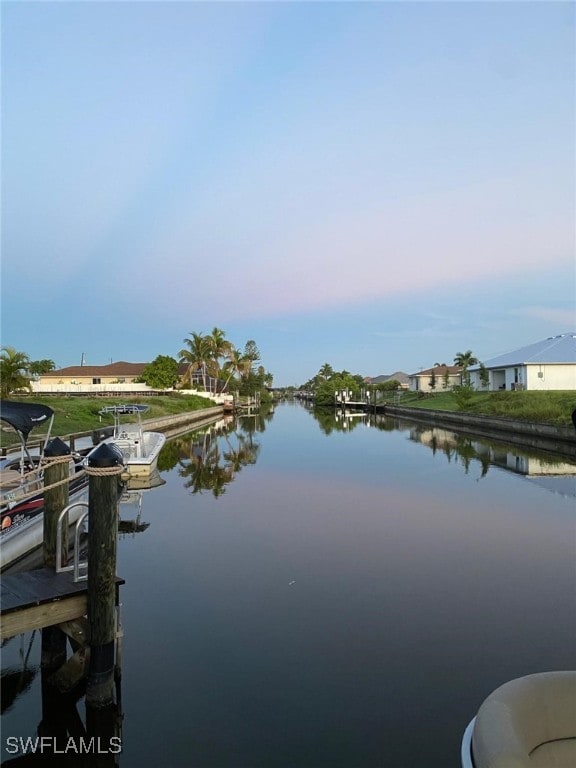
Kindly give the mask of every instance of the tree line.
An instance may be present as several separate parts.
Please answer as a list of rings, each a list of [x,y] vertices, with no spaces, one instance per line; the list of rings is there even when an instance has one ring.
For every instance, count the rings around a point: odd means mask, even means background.
[[[13,390],[31,390],[31,379],[35,376],[55,370],[56,366],[53,360],[47,359],[32,361],[26,353],[18,351],[12,346],[2,346],[0,354],[0,396],[5,399]]]
[[[154,389],[191,388],[202,388],[206,391],[235,392],[241,395],[252,395],[272,386],[273,376],[260,363],[260,353],[254,340],[248,340],[242,349],[237,348],[227,337],[222,329],[214,327],[210,334],[193,332],[183,340],[184,346],[175,357],[168,355],[158,355],[144,370],[139,380]],[[12,392],[20,390],[31,390],[31,381],[35,376],[44,374],[56,369],[55,361],[48,359],[33,361],[27,354],[9,346],[2,346],[0,353],[0,396],[5,399]],[[181,365],[186,365],[186,374],[181,375]]]
[[[165,389],[176,386],[180,379],[179,365],[185,364],[187,367],[184,379],[191,389],[201,385],[205,391],[236,392],[241,395],[251,395],[272,386],[273,376],[259,363],[261,359],[259,350],[254,340],[248,340],[241,350],[226,338],[226,332],[215,326],[209,334],[193,332],[183,340],[184,347],[179,351],[177,360],[172,357],[160,355],[145,368],[141,378],[144,383],[155,388]]]
[[[336,372],[329,363],[324,363],[320,368],[317,374],[300,387],[300,391],[313,393],[316,405],[332,405],[335,400],[335,393],[342,390],[348,390],[352,400],[360,397],[362,391],[371,390],[386,392],[399,390],[401,386],[397,380],[393,379],[374,385],[367,383],[364,377],[359,374],[353,374],[346,370]],[[460,367],[461,388],[470,388],[470,380],[469,367],[478,363],[478,359],[473,355],[472,350],[456,353],[453,364]],[[430,381],[431,390],[437,386],[437,377],[432,369]],[[480,378],[483,382],[488,373],[481,363],[480,368]],[[435,363],[434,367],[447,367],[447,363]],[[444,387],[447,388],[448,374],[446,370]]]

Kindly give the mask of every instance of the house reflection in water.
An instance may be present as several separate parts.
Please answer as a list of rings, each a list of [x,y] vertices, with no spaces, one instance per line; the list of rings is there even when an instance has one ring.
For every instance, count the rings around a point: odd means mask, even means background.
[[[563,456],[532,450],[524,450],[518,447],[482,438],[476,438],[439,428],[419,425],[410,427],[410,439],[428,446],[435,453],[439,450],[446,455],[448,460],[458,456],[467,471],[472,460],[478,460],[482,466],[482,477],[486,474],[491,465],[528,477],[547,489],[567,495],[576,497],[576,464]]]

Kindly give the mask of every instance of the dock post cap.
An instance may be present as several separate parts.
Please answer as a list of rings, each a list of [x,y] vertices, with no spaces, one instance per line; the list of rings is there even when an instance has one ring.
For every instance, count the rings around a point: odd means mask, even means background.
[[[88,466],[98,468],[109,468],[121,465],[124,465],[123,455],[120,449],[114,443],[106,443],[97,447],[91,454],[88,460]]]
[[[49,458],[70,455],[71,451],[68,445],[59,437],[55,437],[49,441],[45,448],[44,455]]]

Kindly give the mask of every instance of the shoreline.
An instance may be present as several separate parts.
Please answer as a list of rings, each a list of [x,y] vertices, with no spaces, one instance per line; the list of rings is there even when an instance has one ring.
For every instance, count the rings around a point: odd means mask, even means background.
[[[503,417],[484,416],[475,414],[388,405],[377,409],[377,413],[405,420],[428,423],[461,432],[508,442],[512,444],[560,454],[576,460],[576,431],[572,427],[521,421]]]

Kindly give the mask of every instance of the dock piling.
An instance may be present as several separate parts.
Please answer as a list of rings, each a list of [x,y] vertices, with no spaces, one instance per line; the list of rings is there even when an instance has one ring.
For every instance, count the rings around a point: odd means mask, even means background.
[[[54,438],[46,447],[45,456],[53,460],[46,467],[44,471],[44,484],[46,489],[44,495],[44,531],[43,535],[44,557],[44,566],[52,568],[56,568],[56,548],[61,546],[61,564],[67,563],[68,545],[67,535],[69,526],[63,525],[62,541],[56,542],[57,519],[60,513],[69,503],[69,486],[66,480],[69,475],[70,449],[60,438]]]
[[[119,490],[119,477],[124,468],[121,451],[114,445],[103,444],[91,456],[87,470],[89,477],[88,595],[88,618],[90,630],[90,659],[86,697],[89,704],[95,707],[108,707],[114,700],[114,656],[115,652],[117,591],[116,574],[117,534],[118,524],[117,517]]]

